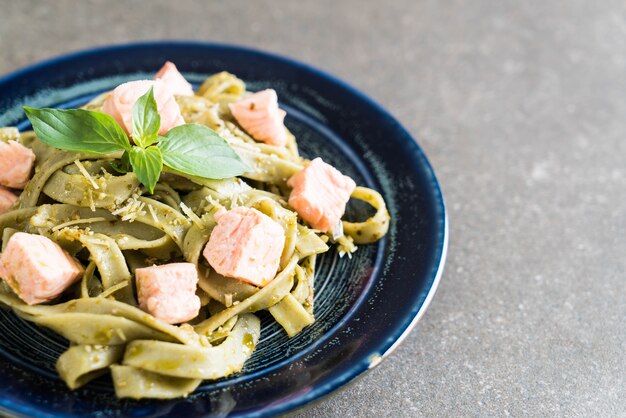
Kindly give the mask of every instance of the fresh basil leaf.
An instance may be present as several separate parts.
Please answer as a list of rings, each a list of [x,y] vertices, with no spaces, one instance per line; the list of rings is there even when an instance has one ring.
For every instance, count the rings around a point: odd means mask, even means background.
[[[132,120],[133,126],[133,131],[132,136],[134,143],[144,148],[153,144],[157,141],[160,124],[160,116],[157,109],[157,105],[154,98],[153,87],[150,87],[150,89],[136,101],[132,108],[133,114]]]
[[[206,126],[195,124],[185,124],[172,129],[166,134],[165,138],[161,138],[158,147],[162,150],[164,164],[174,169],[187,174],[212,179],[228,178],[240,175],[249,170],[247,166],[221,136]]]
[[[151,146],[145,149],[140,147],[134,146],[131,150],[129,154],[131,164],[134,172],[140,182],[148,189],[150,193],[154,193],[154,188],[158,180],[163,167],[163,160],[161,150],[155,146]]]
[[[64,150],[100,154],[106,154],[122,150],[130,150],[130,144],[127,136],[118,123],[110,116],[104,113],[80,109],[62,110],[46,108],[36,108],[24,107],[25,112],[32,125],[35,132],[41,141],[50,146]]]

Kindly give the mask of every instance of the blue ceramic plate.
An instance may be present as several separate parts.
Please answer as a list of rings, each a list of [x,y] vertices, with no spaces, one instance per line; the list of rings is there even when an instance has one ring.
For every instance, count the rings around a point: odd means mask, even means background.
[[[320,156],[354,178],[358,183],[381,191],[388,205],[392,220],[389,234],[376,244],[361,247],[353,258],[340,258],[332,251],[320,258],[315,297],[315,324],[290,340],[268,317],[261,315],[263,327],[261,342],[242,372],[218,381],[206,382],[189,398],[166,401],[136,401],[115,399],[110,380],[102,378],[75,392],[70,392],[56,375],[53,364],[67,343],[56,335],[17,318],[12,312],[0,310],[0,410],[13,415],[36,416],[128,416],[139,417],[178,416],[268,416],[291,411],[337,390],[376,365],[395,348],[423,314],[434,293],[443,268],[447,244],[447,219],[441,192],[431,166],[413,138],[382,108],[350,86],[316,69],[285,58],[253,50],[230,46],[184,42],[163,42],[116,46],[75,53],[28,67],[0,79],[0,126],[16,125],[22,129],[28,128],[21,106],[77,107],[96,95],[128,80],[152,77],[165,60],[173,61],[189,80],[197,85],[212,73],[226,70],[244,79],[251,90],[275,88],[288,116],[285,123],[298,139],[301,152],[308,157]],[[367,217],[368,207],[351,203],[347,216],[354,219]]]

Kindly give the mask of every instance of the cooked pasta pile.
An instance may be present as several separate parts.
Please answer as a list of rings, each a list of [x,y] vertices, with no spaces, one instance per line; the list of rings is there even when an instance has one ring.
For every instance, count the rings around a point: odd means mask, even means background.
[[[340,255],[349,255],[357,250],[356,244],[374,243],[387,232],[389,217],[381,194],[368,188],[356,187],[351,197],[367,202],[376,209],[375,215],[362,222],[342,221],[343,227],[324,233],[310,228],[288,204],[290,189],[286,181],[305,167],[308,161],[299,155],[295,137],[288,132],[287,145],[281,147],[257,142],[238,125],[227,105],[247,96],[244,82],[225,72],[210,76],[192,96],[175,96],[185,122],[207,126],[223,137],[250,169],[241,177],[213,180],[184,174],[165,167],[151,195],[132,172],[120,173],[114,168],[122,153],[103,155],[58,150],[42,143],[34,133],[5,128],[0,136],[11,137],[32,150],[36,156],[35,173],[8,212],[0,215],[3,251],[12,235],[21,232],[49,237],[84,266],[82,278],[51,303],[27,305],[4,282],[0,300],[22,318],[53,330],[70,341],[70,347],[58,358],[57,371],[72,390],[100,375],[110,371],[118,397],[143,398],[173,398],[189,395],[204,379],[216,379],[240,371],[257,344],[261,332],[259,319],[252,313],[266,309],[291,337],[314,322],[314,285],[316,256],[329,250],[329,245],[336,245]],[[284,229],[285,240],[276,277],[263,288],[216,273],[201,255],[216,224],[215,213],[236,207],[253,208],[268,216]],[[135,269],[174,262],[192,263],[197,267],[199,280],[197,291],[202,307],[197,317],[181,325],[172,325],[158,319],[138,307]],[[86,105],[85,109],[100,111],[106,93]]]

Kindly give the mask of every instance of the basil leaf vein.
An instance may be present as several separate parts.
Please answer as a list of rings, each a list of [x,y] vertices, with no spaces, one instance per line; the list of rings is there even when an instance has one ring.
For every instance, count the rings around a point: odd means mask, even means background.
[[[136,146],[131,149],[129,156],[130,162],[134,172],[140,182],[147,188],[150,193],[153,193],[163,167],[163,160],[161,150],[155,146],[150,146],[146,148],[136,147]]]
[[[160,126],[160,116],[158,112],[157,105],[154,96],[153,87],[149,87],[151,88],[134,103],[132,110],[133,114],[132,119],[133,128],[132,137],[134,142],[141,147],[145,148],[155,143],[158,138],[158,133]]]
[[[101,154],[106,154],[122,150],[130,150],[130,143],[124,131],[112,117],[104,113],[80,109],[61,110],[57,109],[24,107],[25,112],[32,125],[35,132],[41,141],[55,148],[71,151]]]
[[[191,123],[179,126],[170,130],[164,138],[160,138],[158,146],[161,150],[164,164],[174,169],[187,174],[212,179],[228,178],[240,175],[250,169],[220,135],[206,126]]]

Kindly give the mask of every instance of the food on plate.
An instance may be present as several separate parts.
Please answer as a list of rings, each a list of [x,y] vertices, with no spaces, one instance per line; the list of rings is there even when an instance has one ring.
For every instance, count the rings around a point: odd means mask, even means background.
[[[0,185],[0,214],[5,212],[14,204],[17,199],[17,195],[5,187]]]
[[[0,275],[6,282],[17,296],[29,305],[50,301],[57,297],[81,276],[84,270],[80,263],[53,241],[45,236],[20,232],[15,232],[10,238],[0,257]]]
[[[355,183],[350,177],[346,176],[330,165],[323,162],[321,158],[316,158],[302,170],[294,175],[288,180],[287,185],[292,188],[288,202],[298,213],[304,219],[314,228],[324,232],[330,231],[341,219],[347,203],[356,187]]]
[[[30,178],[34,162],[36,157],[32,150],[22,145],[13,139],[6,142],[0,140],[0,185],[11,188],[22,189],[26,184]]]
[[[229,109],[239,125],[245,129],[255,140],[273,145],[284,146],[287,142],[287,132],[284,126],[283,121],[287,113],[278,107],[278,100],[276,92],[272,89],[268,89],[250,95],[240,100],[229,104]]]
[[[228,211],[217,211],[214,216],[217,224],[213,229],[203,254],[210,266],[214,268],[216,272],[225,276],[239,279],[260,287],[267,285],[276,275],[285,241],[285,233],[280,224],[261,212],[253,208],[237,207]]]
[[[145,94],[148,89],[152,86],[160,121],[160,127],[158,131],[158,135],[163,135],[172,128],[181,125],[185,123],[172,91],[164,81],[158,79],[156,80],[142,80],[127,82],[117,87],[107,96],[102,105],[102,112],[112,116],[127,133],[131,135],[133,128],[133,106],[141,96]]]
[[[192,86],[182,75],[178,70],[174,63],[167,61],[155,76],[155,79],[163,81],[170,89],[174,95],[193,96],[194,92]]]
[[[81,108],[68,110],[24,108],[34,130],[21,132],[14,128],[0,128],[0,228],[2,244],[0,259],[0,302],[25,319],[52,330],[70,341],[70,346],[57,360],[57,370],[70,389],[77,389],[99,375],[110,373],[118,397],[170,399],[188,395],[204,380],[221,378],[242,370],[260,339],[261,325],[255,312],[266,310],[291,338],[314,322],[315,258],[335,246],[340,256],[350,256],[360,244],[374,243],[387,232],[390,218],[380,193],[357,185],[353,180],[321,159],[307,160],[299,154],[296,140],[284,125],[285,111],[279,107],[276,91],[247,92],[243,81],[225,71],[208,77],[195,93],[174,64],[168,61],[152,80],[130,81],[94,99]],[[366,201],[376,210],[370,218],[355,223],[343,218],[350,198]]]
[[[162,265],[139,268],[135,270],[135,276],[139,307],[162,321],[172,324],[182,323],[197,317],[201,306],[200,300],[196,293],[198,278],[198,271],[193,263],[170,263]]]

